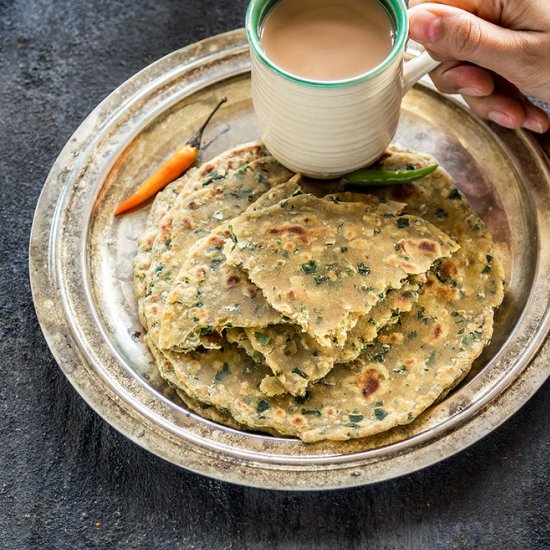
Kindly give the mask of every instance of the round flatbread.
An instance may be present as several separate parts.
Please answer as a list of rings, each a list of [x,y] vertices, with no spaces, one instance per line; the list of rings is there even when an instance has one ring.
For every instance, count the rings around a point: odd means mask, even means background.
[[[415,184],[378,192],[379,196],[385,196],[405,203],[407,216],[420,216],[447,234],[461,246],[450,258],[443,259],[430,270],[417,302],[408,313],[403,313],[398,323],[384,328],[376,341],[354,363],[336,366],[324,379],[310,387],[302,397],[283,395],[268,398],[259,388],[263,379],[272,373],[268,367],[256,362],[237,346],[228,344],[221,349],[187,354],[167,353],[180,386],[195,399],[229,412],[235,420],[253,429],[274,429],[283,434],[298,436],[305,441],[338,440],[369,436],[413,420],[467,372],[491,337],[494,310],[503,300],[503,270],[494,253],[493,241],[484,224],[471,209],[446,172],[439,170]],[[383,167],[406,169],[408,165],[425,166],[435,161],[430,157],[392,148],[382,162]]]

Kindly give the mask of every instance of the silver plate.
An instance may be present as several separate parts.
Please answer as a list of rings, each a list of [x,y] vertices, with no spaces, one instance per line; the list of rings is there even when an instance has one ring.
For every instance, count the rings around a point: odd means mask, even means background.
[[[507,272],[507,297],[497,316],[495,338],[464,383],[410,425],[397,428],[379,436],[350,442],[305,445],[296,440],[240,432],[206,421],[187,411],[161,380],[142,341],[131,283],[131,261],[149,208],[115,219],[114,207],[196,128],[218,96],[227,95],[230,100],[208,129],[203,156],[205,160],[237,144],[258,138],[250,99],[249,60],[244,31],[238,30],[186,47],[149,66],[118,88],[91,113],[67,144],[51,170],[37,207],[31,238],[30,269],[34,302],[46,339],[63,372],[86,401],[115,428],[146,449],[178,465],[209,476],[241,484],[278,489],[323,489],[368,484],[417,470],[460,451],[493,430],[527,401],[550,374],[550,345],[546,339],[550,326],[550,185],[549,163],[537,144],[526,134],[489,126],[470,114],[466,108],[422,83],[406,96],[396,142],[434,155],[451,174],[492,231]]]

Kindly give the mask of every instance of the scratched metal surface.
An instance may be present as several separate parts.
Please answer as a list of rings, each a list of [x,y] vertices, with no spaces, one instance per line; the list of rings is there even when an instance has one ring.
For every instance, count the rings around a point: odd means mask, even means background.
[[[3,281],[4,312],[15,311],[20,324],[4,332],[3,346],[20,343],[9,350],[18,368],[18,382],[9,375],[1,396],[12,405],[7,414],[7,427],[13,429],[14,437],[3,437],[4,474],[2,492],[0,528],[8,547],[42,544],[47,547],[93,547],[129,543],[136,547],[149,547],[148,542],[154,541],[157,547],[189,547],[261,547],[269,543],[283,547],[310,547],[313,540],[321,547],[359,547],[370,543],[375,547],[501,547],[507,542],[509,547],[543,547],[548,535],[544,522],[547,490],[547,473],[542,453],[548,444],[543,393],[538,395],[522,412],[497,432],[464,453],[426,471],[373,487],[323,495],[279,495],[207,481],[157,460],[121,438],[83,406],[53,368],[30,311],[21,307],[20,289]],[[31,70],[41,63],[47,63],[47,55],[32,58],[24,79],[38,97],[26,97],[30,104],[55,104],[59,91],[41,94],[52,89],[47,74],[40,81]],[[15,229],[14,235],[6,233],[7,246],[25,231],[15,214],[15,200],[10,197],[1,205]],[[47,130],[72,119],[76,124],[79,112],[71,113],[66,101],[59,100],[62,114],[41,129],[43,139]],[[15,122],[23,116],[4,111],[22,147],[33,141]],[[28,188],[26,177],[41,172],[33,163],[28,169],[19,168],[18,181]],[[133,20],[139,26],[148,8],[141,4]],[[31,49],[19,35],[19,56]],[[42,120],[49,119],[36,108],[26,115]],[[14,182],[9,188],[24,204],[25,199]],[[32,396],[27,397],[16,388],[33,388]],[[51,139],[42,143],[52,156]],[[16,425],[27,427],[23,436],[14,429]],[[67,65],[55,69],[66,75]],[[50,25],[52,12],[44,9]],[[86,99],[92,108],[94,95]],[[61,136],[71,134],[60,127]],[[169,502],[171,512],[163,512]],[[92,66],[78,69],[92,71]],[[57,137],[58,146],[65,141]]]

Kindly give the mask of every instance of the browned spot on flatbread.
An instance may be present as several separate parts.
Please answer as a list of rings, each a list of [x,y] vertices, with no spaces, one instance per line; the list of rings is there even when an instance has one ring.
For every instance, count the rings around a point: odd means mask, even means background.
[[[259,289],[250,284],[248,284],[243,290],[243,294],[251,298],[252,298],[256,297],[259,291]]]
[[[407,272],[415,272],[416,266],[405,260],[399,257],[393,256],[384,261],[386,264],[393,267],[399,267]]]
[[[205,339],[210,343],[217,346],[221,346],[223,343],[223,338],[217,331],[213,331],[205,336]]]
[[[458,296],[458,291],[455,289],[448,286],[440,285],[436,285],[435,294],[439,297],[443,299],[450,300],[456,299]]]
[[[235,286],[240,282],[241,278],[235,275],[231,275],[231,276],[227,278],[226,285],[229,289],[230,288]]]
[[[458,273],[457,262],[455,259],[451,259],[441,262],[439,271],[440,275],[446,278],[451,278],[455,277]]]
[[[217,235],[213,235],[210,239],[210,244],[216,248],[219,249],[223,248],[223,247],[225,243],[225,239],[221,236]]]
[[[359,375],[357,381],[363,395],[367,399],[377,391],[380,385],[379,380],[379,374],[375,369],[370,369],[365,372]]]
[[[192,227],[192,223],[189,217],[185,217],[181,219],[181,224],[184,228],[189,229],[193,228]]]
[[[269,230],[269,234],[275,235],[277,234],[288,233],[292,234],[305,235],[306,232],[305,229],[299,226],[286,226],[288,227],[277,228],[273,228]]]
[[[418,248],[421,250],[431,252],[433,253],[436,252],[436,243],[435,243],[431,241],[424,240],[419,243]]]
[[[398,308],[402,309],[404,307],[409,303],[413,296],[413,292],[411,291],[407,291],[402,293],[397,296],[396,304]]]
[[[197,280],[202,280],[205,278],[207,271],[205,267],[201,266],[200,266],[196,268],[195,272],[195,276]]]
[[[438,243],[432,240],[426,239],[403,239],[398,243],[401,245],[400,249],[406,254],[410,254],[416,250],[430,257],[434,257],[439,256],[440,252],[440,248]]]
[[[173,217],[171,215],[170,217],[166,222],[162,224],[161,231],[162,235],[164,236],[169,234],[172,228]]]
[[[386,344],[401,343],[403,340],[403,336],[401,333],[397,332],[392,332],[391,334],[379,336],[379,341]]]
[[[393,187],[391,191],[391,198],[397,201],[403,201],[409,198],[418,193],[417,187],[409,183],[404,185],[398,185]]]

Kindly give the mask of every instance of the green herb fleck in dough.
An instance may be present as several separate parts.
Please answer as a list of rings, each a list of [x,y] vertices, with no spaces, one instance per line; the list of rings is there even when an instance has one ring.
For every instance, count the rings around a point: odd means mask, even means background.
[[[229,366],[228,363],[224,362],[222,366],[218,371],[215,376],[215,382],[219,382],[225,378],[230,372]]]
[[[347,248],[349,247],[341,247],[341,253],[347,253],[349,249]]]
[[[311,395],[311,393],[310,391],[306,391],[303,396],[298,396],[294,397],[294,401],[299,404],[303,404],[308,400]]]
[[[348,416],[351,423],[356,424],[362,421],[364,417],[362,416],[364,415],[356,414],[352,414]]]
[[[312,410],[302,409],[301,412],[302,415],[310,415],[321,416],[321,414],[319,410]]]
[[[395,223],[395,224],[398,228],[403,229],[409,227],[410,225],[409,219],[405,218],[398,218]]]
[[[392,369],[394,373],[401,374],[403,374],[407,372],[408,370],[406,366],[404,365],[400,365],[399,367]]]
[[[213,329],[214,328],[210,325],[206,326],[208,327],[204,327],[200,329],[200,334],[201,336],[205,336],[211,333]]]
[[[254,332],[254,336],[259,343],[263,345],[268,345],[271,341],[272,338],[269,336],[258,332]]]
[[[481,274],[487,274],[491,272],[491,267],[490,265],[486,265],[482,271],[481,270]]]
[[[434,351],[433,350],[427,358],[426,357],[425,364],[428,366],[432,366],[435,362],[435,358],[436,352]]]
[[[374,408],[374,415],[377,420],[382,421],[387,415],[388,414],[384,409],[380,408],[376,408],[375,410]]]
[[[460,193],[457,189],[455,189],[449,194],[448,198],[452,200],[462,200],[462,197]]]
[[[371,271],[369,267],[363,263],[359,263],[358,265],[357,263],[357,270],[359,274],[365,276],[369,275]]]
[[[309,378],[308,377],[304,372],[297,367],[295,368],[294,368],[292,372],[300,376],[305,379]]]
[[[419,319],[423,324],[427,324],[429,319],[424,315],[425,311],[425,309],[424,307],[420,307],[418,310],[417,315],[417,319]]]
[[[316,285],[319,286],[328,281],[329,279],[327,275],[319,275],[314,278],[314,280]]]
[[[270,405],[264,400],[260,400],[257,406],[256,412],[260,414],[264,412],[270,408]]]
[[[317,272],[317,265],[315,261],[314,260],[310,260],[310,261],[302,265],[302,271],[306,274],[313,274]]]

